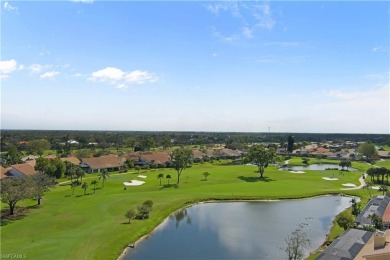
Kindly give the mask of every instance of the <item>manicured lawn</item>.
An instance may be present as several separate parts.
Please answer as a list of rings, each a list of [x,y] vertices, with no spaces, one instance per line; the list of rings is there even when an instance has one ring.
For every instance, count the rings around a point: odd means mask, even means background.
[[[160,186],[157,177],[157,173],[172,174],[171,184],[176,183],[176,172],[170,169],[140,172],[146,179],[137,178],[137,173],[122,174],[109,177],[103,189],[98,189],[94,195],[91,184],[89,188],[90,195],[83,196],[83,191],[80,187],[76,188],[75,196],[71,195],[72,191],[69,185],[58,186],[46,195],[40,208],[32,208],[23,219],[11,222],[1,227],[1,254],[25,254],[28,259],[115,259],[128,244],[133,242],[152,231],[154,227],[175,210],[191,203],[204,200],[235,199],[275,199],[298,198],[326,194],[336,194],[340,193],[362,195],[362,191],[349,191],[341,190],[343,183],[353,183],[360,186],[358,179],[363,172],[346,172],[342,174],[337,171],[307,171],[303,174],[294,174],[284,171],[280,171],[275,167],[267,168],[264,179],[259,180],[256,166],[233,166],[213,165],[208,163],[196,165],[183,172],[179,187],[167,186],[167,179],[162,180],[164,186]],[[134,220],[128,225],[124,213],[129,209],[135,208],[148,198],[154,201],[153,212],[148,220]],[[128,187],[124,190],[123,182],[135,179],[147,181],[144,185]],[[321,177],[334,177],[340,178],[336,181],[326,181]],[[207,181],[203,181],[202,173],[206,171],[210,173]],[[33,205],[35,201],[27,201],[19,205]],[[87,175],[87,183],[94,179],[93,175]],[[357,164],[358,168],[365,168],[365,164]]]
[[[375,164],[376,166],[390,168],[390,160],[379,160],[375,162]]]

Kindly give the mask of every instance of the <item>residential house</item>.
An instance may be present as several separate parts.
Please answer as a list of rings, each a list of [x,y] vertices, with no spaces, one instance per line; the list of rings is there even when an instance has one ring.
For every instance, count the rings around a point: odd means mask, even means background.
[[[4,167],[0,166],[0,179],[2,179],[8,177],[9,177],[8,174],[7,168],[6,170]]]
[[[350,229],[345,232],[339,237],[335,240],[320,254],[314,260],[353,260],[359,253],[364,247],[366,243],[370,240],[374,233],[369,231],[354,229]]]
[[[155,163],[160,167],[163,165],[169,167],[171,164],[170,156],[169,152],[150,152],[152,153],[147,153],[141,154],[141,158],[145,160],[149,165]]]
[[[241,157],[242,153],[241,151],[229,149],[227,148],[223,148],[219,150],[218,150],[216,154],[217,154],[218,158],[223,159],[239,159]]]
[[[203,161],[207,160],[206,155],[205,153],[199,150],[193,150],[192,153],[193,158],[193,162],[197,163]]]
[[[358,255],[353,259],[358,260],[386,260],[390,259],[390,229],[385,232],[377,231],[368,241],[365,245],[360,251]]]
[[[61,161],[65,162],[69,162],[74,164],[75,165],[80,165],[81,161],[78,158],[74,156],[70,156],[68,157],[60,158]]]
[[[100,172],[103,170],[112,171],[116,171],[120,169],[123,164],[122,160],[116,155],[105,155],[98,157],[86,158],[82,158],[80,166],[88,173],[91,173]]]
[[[19,164],[11,165],[11,169],[7,172],[10,176],[11,177],[19,177],[30,176],[38,173],[37,169],[36,171],[33,164],[27,163],[21,163],[23,164]]]
[[[154,164],[154,163],[158,165],[158,167],[161,167],[162,165],[169,167],[171,163],[170,157],[170,153],[167,151],[161,151],[159,152],[134,152],[129,154],[125,156],[125,158],[133,161],[135,166],[141,166]]]
[[[35,165],[35,162],[37,158],[40,158],[37,156],[33,155],[29,155],[24,157],[20,160],[25,163],[29,163]]]
[[[370,200],[366,206],[356,218],[355,223],[358,227],[362,227],[366,225],[372,225],[370,216],[374,214],[383,219],[384,216],[386,211],[389,206],[390,198],[389,196],[376,196]],[[390,226],[390,219],[386,221],[388,222],[384,222],[384,225],[388,227]]]
[[[378,157],[381,159],[390,159],[390,151],[378,151]]]

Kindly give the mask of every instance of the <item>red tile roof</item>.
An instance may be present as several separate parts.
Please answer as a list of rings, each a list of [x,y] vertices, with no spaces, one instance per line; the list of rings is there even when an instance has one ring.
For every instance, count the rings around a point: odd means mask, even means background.
[[[60,158],[60,160],[65,162],[67,161],[76,165],[79,165],[81,162],[77,157],[71,156],[70,157]]]
[[[141,157],[149,162],[154,162],[158,164],[162,164],[170,161],[169,153],[167,152],[151,152],[153,153],[143,154],[142,153]]]
[[[39,172],[35,170],[34,166],[28,163],[22,163],[24,164],[19,164],[11,165],[12,168],[18,171],[27,176],[30,176],[35,174]]]
[[[7,171],[4,167],[0,166],[0,179],[2,179],[8,177],[7,174],[6,176]]]
[[[82,163],[87,165],[92,169],[97,169],[116,168],[122,166],[122,162],[120,158],[116,155],[104,155],[104,156],[88,158],[82,158]]]
[[[384,213],[382,219],[383,217],[383,222],[390,222],[390,202],[387,206],[387,207]]]

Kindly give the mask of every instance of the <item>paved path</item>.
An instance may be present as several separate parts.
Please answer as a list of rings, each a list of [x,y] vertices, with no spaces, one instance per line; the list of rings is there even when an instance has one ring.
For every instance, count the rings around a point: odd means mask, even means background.
[[[365,179],[364,180],[362,175],[359,179],[360,183],[360,186],[349,188],[343,188],[340,190],[355,190],[360,189],[366,186],[366,184]],[[366,179],[367,175],[366,172],[364,175],[364,176]]]

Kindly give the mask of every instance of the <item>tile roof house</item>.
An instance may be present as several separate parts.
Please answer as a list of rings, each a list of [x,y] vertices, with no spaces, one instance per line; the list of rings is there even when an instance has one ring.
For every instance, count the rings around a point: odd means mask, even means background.
[[[29,163],[22,163],[24,164],[19,164],[11,165],[11,169],[8,172],[11,178],[12,177],[17,177],[30,176],[35,174],[39,172],[36,170],[35,170],[34,166]]]
[[[164,164],[165,166],[169,166],[171,162],[170,158],[170,154],[167,152],[150,152],[152,153],[142,154],[141,153],[141,158],[143,158],[149,164],[155,163],[160,166]]]
[[[354,259],[357,260],[386,260],[390,259],[390,229],[385,232],[377,231],[369,240]]]
[[[170,163],[171,163],[170,158],[170,153],[166,151],[163,151],[159,152],[134,152],[129,154],[125,156],[125,158],[133,161],[135,165],[139,166],[148,165],[155,163],[159,166],[163,165],[169,167]]]
[[[373,235],[374,233],[369,231],[354,229],[350,229],[345,232],[339,237],[335,240],[320,254],[314,260],[351,260],[355,258],[363,248],[365,245]]]
[[[389,206],[390,202],[390,197],[388,196],[376,196],[370,200],[366,206],[356,218],[355,223],[358,227],[362,227],[366,225],[372,225],[370,216],[374,214],[375,214],[381,218],[385,215],[386,209]],[[384,222],[384,225],[389,225],[390,223],[388,222]]]
[[[382,159],[390,159],[390,151],[378,151],[378,157]]]
[[[98,157],[86,158],[82,158],[82,160],[80,165],[87,173],[101,172],[102,170],[113,171],[119,170],[120,168],[123,164],[122,160],[116,155],[105,155]]]
[[[60,158],[61,161],[65,162],[69,162],[74,164],[75,165],[79,165],[81,162],[78,158],[74,156],[72,156],[68,157]]]
[[[7,169],[3,168],[5,167],[0,166],[0,179],[2,179],[10,176],[7,175]]]
[[[230,159],[237,159],[241,157],[242,154],[243,153],[237,150],[234,150],[226,148],[225,148],[218,150],[217,154],[219,158]]]

